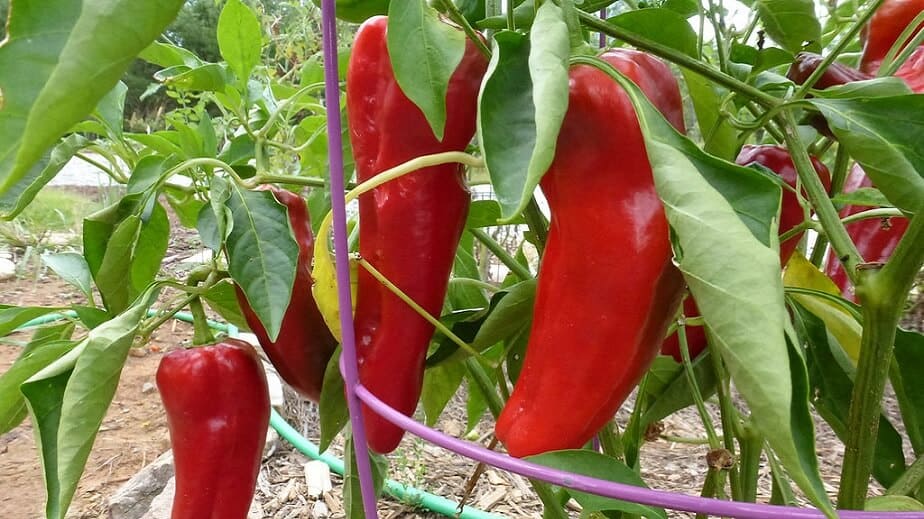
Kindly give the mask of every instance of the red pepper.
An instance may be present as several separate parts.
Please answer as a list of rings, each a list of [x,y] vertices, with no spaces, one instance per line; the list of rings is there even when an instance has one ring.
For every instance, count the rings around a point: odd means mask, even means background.
[[[784,147],[765,145],[757,146],[745,145],[736,159],[736,164],[745,165],[756,163],[761,164],[774,172],[791,187],[795,190],[797,182],[797,173],[789,152]],[[787,232],[803,222],[804,212],[793,190],[783,189],[779,227],[780,234]],[[707,343],[703,326],[685,328],[691,360],[706,348]],[[787,263],[802,237],[802,232],[779,244],[781,266]],[[675,333],[664,341],[661,352],[672,357],[681,363],[679,341]],[[826,166],[814,157],[810,157],[813,165],[826,188],[830,188],[830,174]],[[695,317],[700,315],[693,298],[687,298],[684,303],[684,316]]]
[[[259,340],[261,346],[280,375],[286,382],[306,398],[315,402],[319,401],[326,366],[336,348],[337,342],[322,318],[312,295],[311,263],[314,249],[314,242],[306,202],[299,196],[283,189],[273,188],[272,192],[279,202],[286,206],[290,224],[299,247],[297,269],[290,302],[282,321],[280,331],[275,342],[270,340],[260,320],[249,304],[240,286],[235,286],[238,301],[249,326]]]
[[[856,81],[872,79],[873,75],[862,72],[841,63],[835,62],[829,65],[812,87],[819,89],[823,89]],[[797,56],[787,73],[787,77],[797,84],[802,84],[818,67],[824,59],[821,55],[807,52],[801,52]]]
[[[861,220],[847,224],[846,229],[864,261],[874,263],[887,261],[908,227],[908,219],[900,217]],[[841,263],[832,250],[826,263],[825,272],[841,290],[843,295],[851,301],[857,301],[853,288]],[[845,183],[844,191],[848,193],[862,187],[869,187],[873,184],[859,165],[854,165]],[[841,218],[870,208],[859,206],[847,206],[840,212]]]
[[[387,17],[374,17],[365,22],[356,33],[347,75],[347,107],[351,139],[360,183],[383,171],[421,155],[464,150],[474,135],[478,90],[488,62],[467,39],[464,56],[450,79],[446,98],[447,116],[443,141],[438,141],[421,110],[406,97],[396,82],[386,46]],[[390,182],[359,198],[360,232],[360,255],[433,316],[440,315],[455,255],[471,199],[459,165],[451,164],[423,169]],[[434,327],[364,270],[359,271],[355,325],[360,382],[387,404],[409,416],[415,411],[422,385],[425,357]],[[364,416],[370,448],[379,453],[391,452],[401,440],[404,431],[364,407]]]
[[[924,44],[915,49],[909,57],[895,73],[894,75],[904,80],[911,90],[916,93],[924,93]]]
[[[860,71],[874,75],[879,69],[885,56],[901,34],[919,13],[924,10],[924,0],[886,0],[878,9],[861,33],[861,40],[864,44],[863,52],[860,62]],[[924,22],[917,29],[924,28]],[[918,73],[922,75],[923,71],[919,68]]]
[[[553,214],[539,275],[532,327],[522,370],[511,396],[498,419],[495,432],[512,456],[521,457],[551,450],[581,447],[612,417],[653,361],[682,295],[682,276],[673,264],[668,225],[655,185],[635,110],[629,98],[613,79],[594,67],[581,65],[571,68],[569,104],[558,138],[556,157],[540,183]],[[684,127],[680,92],[668,66],[652,56],[633,50],[615,49],[600,56],[634,81],[677,129]]]
[[[174,351],[162,357],[156,376],[156,381],[166,412],[175,466],[176,488],[171,519],[246,519],[253,496],[269,422],[270,408],[269,392],[262,364],[252,346],[241,340],[228,338],[217,344]]]

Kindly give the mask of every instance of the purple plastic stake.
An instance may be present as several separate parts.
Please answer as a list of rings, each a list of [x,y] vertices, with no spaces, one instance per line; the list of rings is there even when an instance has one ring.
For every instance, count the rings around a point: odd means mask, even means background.
[[[474,460],[530,478],[536,478],[552,484],[611,498],[676,510],[743,519],[762,519],[780,517],[791,519],[825,518],[823,514],[815,509],[719,500],[644,488],[599,479],[558,470],[489,450],[479,445],[451,437],[423,425],[393,409],[384,403],[360,385],[356,390],[358,397],[371,409],[391,422],[428,442]],[[924,512],[881,512],[839,511],[839,517],[846,519],[924,519]]]
[[[599,47],[603,49],[606,45],[607,38],[605,34],[601,32],[599,35]],[[605,20],[607,17],[607,9],[602,7],[599,14],[600,18]]]
[[[327,109],[328,148],[335,257],[341,331],[342,357],[341,370],[344,377],[353,437],[353,442],[365,517],[371,519],[377,519],[377,507],[371,468],[367,450],[367,443],[360,401],[357,396],[358,374],[352,311],[345,204],[344,196],[343,161],[341,129],[335,0],[322,0],[322,42],[324,58],[325,86],[325,97]]]

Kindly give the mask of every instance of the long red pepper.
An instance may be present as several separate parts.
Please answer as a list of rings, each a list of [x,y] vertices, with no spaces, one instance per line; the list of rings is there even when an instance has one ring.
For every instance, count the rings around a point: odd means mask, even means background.
[[[282,378],[302,395],[312,401],[319,402],[326,365],[336,348],[337,342],[322,318],[312,294],[311,264],[314,248],[314,241],[306,202],[298,195],[282,189],[272,188],[275,198],[287,208],[288,217],[299,251],[296,274],[289,305],[285,313],[276,341],[270,340],[260,320],[253,310],[239,286],[235,286],[237,298],[248,324],[259,340],[261,346]]]
[[[175,467],[176,489],[171,519],[245,519],[252,501],[270,416],[269,390],[261,362],[252,346],[242,340],[227,338],[218,344],[174,351],[162,357],[155,379],[166,411]]]
[[[420,109],[403,94],[395,79],[386,44],[387,17],[373,17],[361,25],[353,44],[347,76],[347,107],[352,146],[361,183],[383,171],[421,155],[464,150],[474,134],[477,94],[488,62],[467,39],[464,56],[450,79],[446,100],[447,116],[443,141],[437,139]],[[431,315],[440,315],[452,266],[471,198],[459,165],[443,165],[420,170],[388,183],[359,198],[360,232],[359,254]],[[425,357],[434,327],[363,269],[359,272],[355,325],[360,382],[383,401],[408,416],[414,412],[421,391]],[[388,453],[399,444],[404,431],[363,407],[369,446],[376,452]]]
[[[740,165],[759,164],[771,170],[793,189],[783,189],[779,226],[780,235],[803,223],[804,211],[794,190],[797,184],[797,173],[790,153],[783,147],[768,145],[755,146],[745,145],[735,161]],[[700,326],[686,328],[686,334],[691,360],[706,348],[707,343],[704,328]],[[785,266],[801,239],[803,233],[798,233],[780,244],[780,264]],[[673,334],[663,341],[662,353],[670,355],[678,362],[682,361],[678,336]],[[826,166],[815,157],[811,157],[813,166],[826,188],[830,187],[830,173]],[[684,301],[684,315],[688,317],[700,316],[694,300],[690,297]]]
[[[559,134],[555,159],[540,183],[553,213],[539,275],[532,327],[523,367],[511,396],[497,421],[496,434],[511,455],[520,457],[550,450],[581,447],[615,412],[653,361],[682,293],[682,276],[673,264],[667,220],[655,188],[639,124],[631,100],[612,78],[595,68],[581,65],[570,70],[569,106]],[[683,130],[682,104],[678,85],[667,65],[652,56],[636,51],[620,49],[607,52],[601,57],[635,82],[676,128]]]

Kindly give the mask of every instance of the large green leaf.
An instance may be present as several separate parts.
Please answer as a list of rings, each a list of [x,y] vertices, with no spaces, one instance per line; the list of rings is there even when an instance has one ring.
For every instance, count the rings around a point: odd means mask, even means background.
[[[600,479],[647,488],[644,482],[636,472],[620,461],[596,452],[587,450],[565,450],[546,453],[526,458],[530,461],[550,467]],[[582,506],[584,514],[605,511],[619,511],[648,518],[667,519],[667,513],[661,508],[618,500],[569,489],[563,489]]]
[[[92,300],[92,279],[89,267],[84,257],[77,253],[69,252],[63,253],[49,253],[41,255],[43,262],[63,279],[80,290],[86,296],[88,300]]]
[[[46,343],[23,352],[9,368],[0,377],[0,436],[18,425],[27,413],[26,401],[20,390],[20,385],[74,347],[75,342],[67,340],[60,340]]]
[[[431,427],[436,424],[443,410],[458,390],[466,373],[464,363],[456,361],[457,362],[444,362],[425,371],[421,396],[421,404],[425,414],[426,424]]]
[[[124,363],[140,322],[159,293],[157,289],[150,289],[125,312],[92,330],[87,337],[73,349],[30,378],[21,388],[27,400],[41,454],[47,494],[46,517],[54,519],[63,519],[71,502],[99,428],[116,390]]]
[[[7,335],[23,325],[34,319],[41,317],[50,313],[60,311],[64,309],[60,307],[25,307],[11,306],[0,309],[0,337]]]
[[[210,308],[216,312],[226,321],[242,330],[246,331],[250,330],[239,304],[233,284],[229,281],[225,280],[210,287],[208,291],[202,295],[202,299],[207,303]]]
[[[49,148],[70,128],[93,110],[99,100],[113,88],[137,54],[159,36],[176,15],[184,0],[156,0],[141,2],[134,0],[22,0],[11,13],[7,38],[0,47],[0,89],[3,93],[3,104],[0,110],[0,197],[12,189],[32,170]]]
[[[28,172],[0,196],[0,218],[9,220],[16,217],[34,198],[39,191],[58,174],[73,157],[78,152],[90,142],[79,134],[72,134],[64,139],[30,168]]]
[[[344,381],[339,369],[339,361],[343,350],[339,345],[328,362],[325,371],[319,405],[319,426],[320,430],[319,451],[324,453],[349,420],[349,415],[344,388]]]
[[[803,50],[820,52],[821,26],[815,15],[814,2],[810,0],[757,0],[755,4],[761,21],[768,36],[787,50],[794,53]]]
[[[679,266],[704,318],[713,348],[722,357],[737,388],[750,407],[755,424],[777,454],[794,480],[814,504],[831,516],[835,513],[822,484],[813,445],[814,434],[807,406],[793,406],[794,388],[790,357],[784,335],[785,313],[777,247],[775,218],[779,210],[780,188],[769,179],[706,154],[669,124],[638,87],[607,64],[596,63],[615,77],[634,103],[643,133],[657,191],[663,203],[680,252]]]
[[[641,35],[648,39],[675,49],[689,56],[698,57],[698,36],[685,17],[671,9],[663,8],[645,8],[625,12],[606,20],[611,24]]]
[[[546,2],[540,9],[529,37],[511,30],[495,34],[492,57],[479,95],[478,124],[478,139],[501,207],[502,221],[508,222],[525,208],[542,176],[554,159],[558,133],[568,106],[568,58],[570,51],[568,31],[561,10],[552,2]]]
[[[249,303],[265,328],[270,339],[275,341],[280,330],[282,320],[289,303],[294,282],[298,253],[298,246],[290,228],[286,210],[269,191],[247,191],[234,184],[230,184],[230,195],[226,203],[233,218],[233,225],[227,238],[227,251],[231,276],[242,289]]]
[[[694,403],[693,392],[683,368],[669,357],[663,356],[657,358],[649,371],[649,379],[645,386],[646,392],[646,405],[642,420],[642,426],[655,421],[660,420],[681,409],[688,407]],[[697,385],[704,399],[708,398],[715,393],[717,382],[715,371],[712,366],[711,352],[707,350],[692,360],[692,366]],[[660,378],[659,384],[652,383]]]
[[[895,206],[913,213],[918,212],[924,203],[924,140],[919,136],[924,135],[924,95],[904,95],[903,96],[843,99],[810,99],[811,103],[823,113],[831,130],[850,155],[860,163],[875,185]]]
[[[221,55],[228,63],[242,84],[246,84],[250,73],[260,60],[262,44],[262,39],[260,23],[253,11],[239,0],[228,0],[221,12],[218,22],[218,42]]]
[[[392,2],[389,7],[387,45],[396,81],[403,92],[424,114],[438,140],[442,140],[446,122],[446,97],[450,78],[461,61],[465,50],[465,36],[463,32],[440,20],[437,11],[430,7],[425,0],[409,0],[401,2]]]
[[[731,161],[735,159],[738,150],[737,133],[734,127],[728,122],[728,118],[722,116],[721,103],[727,92],[707,80],[698,74],[681,68],[681,73],[686,83],[697,119],[699,130],[703,140],[705,151],[720,158]]]

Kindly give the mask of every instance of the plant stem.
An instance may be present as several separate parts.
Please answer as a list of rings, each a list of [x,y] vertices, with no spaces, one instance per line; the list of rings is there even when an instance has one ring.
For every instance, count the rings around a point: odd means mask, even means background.
[[[677,332],[682,360],[682,365],[698,412],[709,440],[709,445],[711,449],[718,449],[721,445],[703,400],[701,391],[698,385],[692,366],[689,351],[687,337],[685,331],[686,326],[684,319],[678,320]]]
[[[474,357],[485,363],[490,365],[491,363],[486,359],[475,349],[456,335],[447,327],[423,308],[414,300],[388,279],[365,259],[359,258],[358,265],[365,269],[378,281],[422,317],[435,327],[437,331],[441,333],[462,349]]]
[[[621,459],[624,455],[621,441],[619,436],[617,423],[611,418],[597,434],[603,453],[617,459]]]
[[[578,9],[578,15],[582,23],[596,31],[621,40],[698,74],[733,91],[737,92],[760,104],[766,108],[772,108],[780,105],[780,100],[775,97],[680,52],[671,48],[643,37],[627,30],[608,23]]]
[[[454,0],[442,0],[439,4],[447,16],[455,23],[461,27],[469,39],[474,43],[476,47],[485,57],[490,58],[491,54],[490,50],[484,41],[468,22],[455,4]]]
[[[481,229],[473,228],[468,230],[484,245],[509,269],[515,274],[523,280],[527,280],[533,277],[529,269],[521,264],[514,258],[497,242]]]
[[[760,460],[763,444],[763,440],[757,431],[749,426],[744,427],[746,433],[739,440],[741,451],[739,466],[739,474],[742,497],[742,500],[746,502],[756,502],[758,478],[759,474]]]
[[[855,382],[848,417],[844,461],[837,507],[847,509],[862,509],[866,498],[874,453],[873,447],[877,437],[882,395],[891,362],[897,325],[901,317],[905,299],[924,260],[924,217],[920,213],[910,220],[909,226],[892,256],[881,270],[865,270],[857,283],[857,294],[862,304],[864,326]]]
[[[785,109],[779,115],[786,145],[789,150],[797,171],[798,177],[818,217],[820,223],[837,256],[841,261],[849,278],[854,286],[858,286],[856,268],[862,259],[856,247],[847,232],[823,184],[814,169],[806,149],[796,131],[797,125],[791,112]]]

